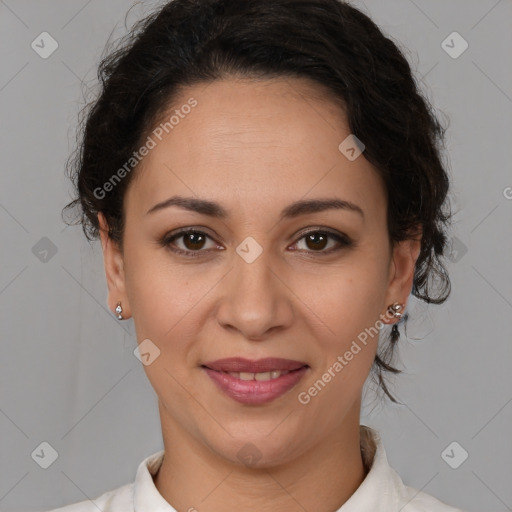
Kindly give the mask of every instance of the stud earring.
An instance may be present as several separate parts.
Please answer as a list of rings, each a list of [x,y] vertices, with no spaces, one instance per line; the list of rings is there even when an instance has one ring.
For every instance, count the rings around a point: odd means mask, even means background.
[[[404,307],[404,305],[397,302],[393,303],[394,304],[389,305],[387,311],[389,315],[395,318],[401,319],[403,315],[403,313],[401,312]]]
[[[118,302],[117,306],[115,310],[115,312],[117,313],[117,317],[120,321],[121,320],[123,319],[122,312],[123,311],[121,306],[121,302]]]

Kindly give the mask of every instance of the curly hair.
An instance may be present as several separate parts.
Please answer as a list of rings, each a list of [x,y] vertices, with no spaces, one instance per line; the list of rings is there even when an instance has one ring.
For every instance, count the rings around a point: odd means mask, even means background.
[[[171,0],[135,24],[119,42],[119,46],[102,58],[98,68],[99,96],[81,111],[76,149],[67,162],[68,174],[75,187],[76,197],[63,211],[79,206],[80,212],[75,224],[80,223],[89,242],[99,236],[98,212],[102,212],[107,219],[110,238],[122,248],[124,223],[123,202],[124,192],[135,174],[136,168],[106,194],[95,193],[132,155],[158,120],[169,108],[177,94],[189,85],[209,82],[231,76],[250,78],[296,77],[309,79],[321,86],[344,105],[350,129],[365,145],[364,156],[381,175],[386,186],[388,202],[387,221],[390,240],[394,243],[417,236],[421,227],[421,247],[415,270],[412,294],[428,303],[442,304],[450,293],[450,281],[442,261],[451,215],[448,202],[449,179],[441,157],[445,131],[428,100],[422,95],[405,56],[393,41],[384,35],[370,18],[349,4],[338,0],[177,0]],[[373,377],[389,398],[396,403],[384,380],[384,372],[401,373],[392,366],[394,350],[400,335],[395,323],[386,341],[381,343],[372,368]]]

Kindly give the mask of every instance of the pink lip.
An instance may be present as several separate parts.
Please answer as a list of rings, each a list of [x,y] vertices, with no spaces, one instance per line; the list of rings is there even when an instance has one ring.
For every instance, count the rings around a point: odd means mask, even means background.
[[[219,360],[215,366],[222,366],[228,370],[216,370],[209,367],[211,363],[202,366],[204,370],[217,386],[221,390],[233,399],[244,404],[258,405],[271,402],[291,389],[298,383],[309,369],[307,365],[293,361],[281,359],[265,359],[252,362],[238,358],[225,360]],[[230,375],[225,371],[257,373],[272,370],[289,370],[289,373],[268,381],[259,381],[255,380],[245,381]]]

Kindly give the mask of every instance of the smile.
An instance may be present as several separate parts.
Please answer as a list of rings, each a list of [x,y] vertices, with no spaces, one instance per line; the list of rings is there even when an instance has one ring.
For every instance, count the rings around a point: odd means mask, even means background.
[[[255,361],[239,358],[230,358],[207,363],[200,366],[218,389],[237,402],[252,405],[259,405],[271,402],[284,394],[298,384],[310,368],[305,363],[283,359],[269,358]]]

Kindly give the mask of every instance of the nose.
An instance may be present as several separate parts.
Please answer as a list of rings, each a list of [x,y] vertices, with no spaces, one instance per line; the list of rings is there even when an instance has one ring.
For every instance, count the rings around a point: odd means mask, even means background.
[[[293,298],[293,293],[286,284],[286,279],[277,263],[270,261],[270,251],[264,251],[255,260],[249,263],[237,254],[234,258],[234,266],[223,281],[217,312],[217,318],[220,325],[225,329],[236,331],[247,340],[262,341],[275,331],[284,330],[291,325],[294,317]]]

